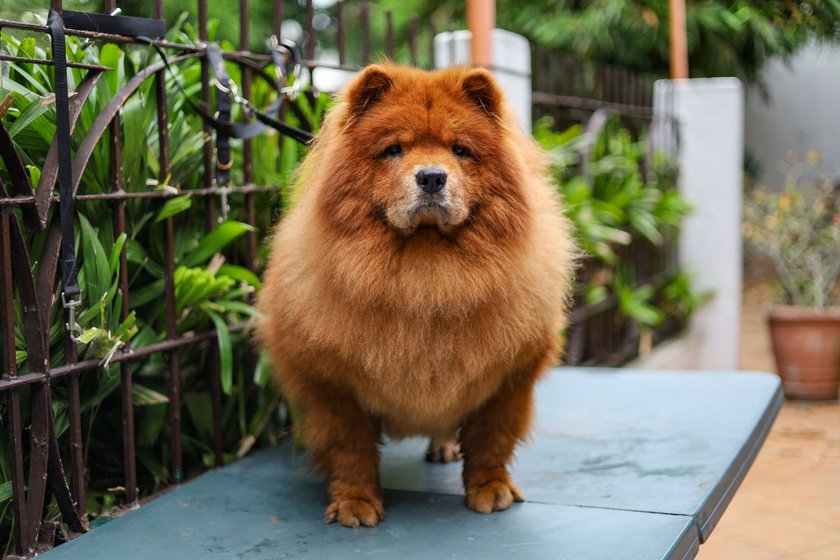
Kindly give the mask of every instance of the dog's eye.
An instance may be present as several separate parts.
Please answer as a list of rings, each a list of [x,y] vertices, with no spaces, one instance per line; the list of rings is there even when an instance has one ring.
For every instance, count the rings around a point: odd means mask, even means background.
[[[463,146],[459,144],[455,144],[452,148],[453,154],[459,157],[465,157],[469,155],[469,151]]]
[[[392,144],[386,148],[381,152],[381,156],[388,157],[394,157],[402,154],[402,147],[398,144]]]

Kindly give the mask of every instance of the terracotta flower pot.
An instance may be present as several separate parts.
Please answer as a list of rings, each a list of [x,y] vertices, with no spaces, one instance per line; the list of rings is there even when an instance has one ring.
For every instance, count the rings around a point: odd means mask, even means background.
[[[768,320],[777,368],[782,380],[784,392],[788,397],[807,399],[832,399],[837,398],[840,385],[840,308],[819,309],[791,306],[775,306],[769,311]]]

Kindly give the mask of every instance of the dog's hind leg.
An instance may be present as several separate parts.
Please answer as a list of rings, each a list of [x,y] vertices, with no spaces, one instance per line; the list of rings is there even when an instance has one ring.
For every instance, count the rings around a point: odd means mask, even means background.
[[[448,437],[441,437],[435,436],[431,437],[426,453],[425,458],[426,462],[439,463],[448,463],[460,461],[462,457],[458,435],[455,434]]]

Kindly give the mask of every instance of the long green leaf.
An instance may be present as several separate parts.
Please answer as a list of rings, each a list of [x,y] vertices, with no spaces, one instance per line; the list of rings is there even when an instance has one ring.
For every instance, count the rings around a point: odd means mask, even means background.
[[[0,504],[4,503],[12,498],[12,480],[7,481],[0,484]]]
[[[135,383],[132,384],[132,403],[136,406],[143,406],[159,404],[164,404],[169,402],[169,398],[165,395],[148,387]]]
[[[96,304],[109,289],[111,282],[111,276],[108,256],[98,237],[97,233],[83,214],[77,214],[81,229],[81,247],[83,259],[82,266],[85,281],[84,288],[85,292],[83,296],[89,305]]]
[[[126,233],[123,233],[118,236],[112,249],[109,264],[109,270],[112,277],[117,275],[122,251],[127,238]]]
[[[183,195],[185,196],[180,196],[167,200],[161,208],[156,217],[155,223],[158,223],[169,217],[176,215],[189,209],[191,206],[192,201],[190,195]]]
[[[243,235],[248,232],[255,231],[254,227],[245,223],[234,221],[226,221],[218,226],[208,234],[202,238],[195,250],[185,258],[183,264],[190,267],[205,263],[213,254],[221,250]]]
[[[219,353],[221,385],[225,394],[231,394],[232,384],[232,346],[230,334],[228,327],[224,319],[219,315],[211,311],[206,312],[214,324],[216,330]]]
[[[258,290],[261,290],[262,286],[258,276],[248,269],[242,266],[225,264],[218,269],[217,276],[226,276],[249,284]]]

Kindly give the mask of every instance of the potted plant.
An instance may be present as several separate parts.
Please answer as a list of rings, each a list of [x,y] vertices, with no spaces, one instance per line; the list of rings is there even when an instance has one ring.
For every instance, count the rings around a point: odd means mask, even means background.
[[[772,263],[779,281],[781,304],[771,307],[768,320],[776,364],[787,396],[808,399],[837,399],[840,377],[840,312],[837,281],[840,270],[840,188],[822,180],[820,185],[788,185],[783,192],[775,193],[760,188],[752,191],[745,201],[744,237],[749,247]]]

